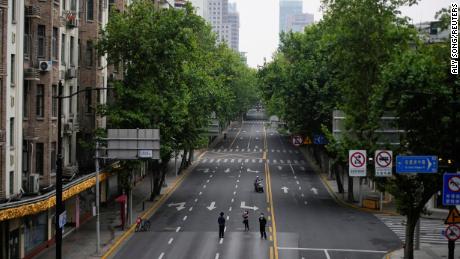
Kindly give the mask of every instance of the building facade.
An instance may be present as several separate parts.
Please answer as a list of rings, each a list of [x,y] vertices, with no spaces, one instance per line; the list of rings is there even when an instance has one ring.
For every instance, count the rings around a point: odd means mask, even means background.
[[[290,16],[288,16],[286,27],[286,31],[299,32],[303,32],[305,27],[311,24],[313,24],[314,20],[314,18],[313,14],[305,13],[301,13],[303,14],[298,14]]]
[[[313,14],[303,13],[303,0],[280,0],[279,13],[279,32],[290,32],[288,31],[296,32],[303,32],[304,28],[314,22],[314,18]]]
[[[225,43],[234,50],[238,52],[239,48],[239,15],[236,9],[236,4],[229,4],[227,0],[207,0],[207,15],[203,17],[211,24],[212,28],[216,35],[218,43]]]

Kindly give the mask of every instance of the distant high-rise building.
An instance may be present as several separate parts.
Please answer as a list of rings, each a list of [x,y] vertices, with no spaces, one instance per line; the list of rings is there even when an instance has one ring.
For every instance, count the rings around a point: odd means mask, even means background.
[[[286,32],[290,31],[299,32],[303,31],[304,27],[308,25],[313,23],[313,14],[303,13],[302,8],[303,10],[303,4],[302,0],[280,0],[279,19],[279,28],[280,32]]]
[[[313,14],[305,13],[301,14],[298,14],[290,16],[288,16],[286,28],[286,31],[301,32],[303,32],[304,28],[309,25],[313,23],[314,19],[314,18]]]
[[[203,3],[207,5],[207,10],[203,10],[203,13],[198,12],[198,14],[203,16],[211,25],[213,30],[216,34],[218,43],[224,42],[228,43],[226,44],[237,52],[239,48],[239,14],[236,9],[236,3],[228,3],[228,0],[201,0],[206,2],[200,2],[200,0],[193,0],[192,4],[196,2],[197,8],[199,4]]]

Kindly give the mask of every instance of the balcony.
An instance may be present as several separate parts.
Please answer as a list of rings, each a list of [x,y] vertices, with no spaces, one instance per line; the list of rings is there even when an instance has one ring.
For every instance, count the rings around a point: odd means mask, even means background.
[[[41,16],[40,8],[37,6],[25,6],[24,11],[25,9],[25,17],[32,18],[38,18],[38,20]]]
[[[35,68],[25,68],[24,71],[24,80],[31,81],[38,80],[36,81],[40,80],[40,77],[39,70]]]
[[[70,29],[78,27],[79,24],[78,23],[77,15],[75,11],[67,10],[65,11],[63,11],[63,17],[67,28],[71,28]]]
[[[0,0],[0,8],[6,9],[7,7],[8,9],[8,0]]]

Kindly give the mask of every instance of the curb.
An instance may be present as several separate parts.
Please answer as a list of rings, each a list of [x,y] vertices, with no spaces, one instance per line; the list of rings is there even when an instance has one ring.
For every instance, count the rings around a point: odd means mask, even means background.
[[[376,211],[371,209],[363,208],[345,201],[339,198],[337,194],[334,191],[325,176],[321,172],[321,171],[318,167],[302,149],[300,149],[305,158],[309,161],[316,174],[320,177],[321,181],[326,188],[330,195],[334,200],[336,203],[342,206],[352,208],[358,210],[367,212],[375,214],[382,214],[394,216],[399,216],[400,214],[390,211]]]
[[[181,184],[185,179],[193,170],[196,167],[197,163],[192,163],[192,165],[181,175],[177,177],[174,181],[171,186],[166,189],[164,194],[157,200],[154,203],[151,207],[140,216],[143,220],[144,219],[151,217],[164,203]],[[118,237],[114,242],[101,257],[102,259],[106,259],[110,257],[122,244],[127,239],[133,234],[135,229],[136,223],[133,223],[128,230]],[[196,161],[197,161],[208,151],[205,151],[200,155]]]

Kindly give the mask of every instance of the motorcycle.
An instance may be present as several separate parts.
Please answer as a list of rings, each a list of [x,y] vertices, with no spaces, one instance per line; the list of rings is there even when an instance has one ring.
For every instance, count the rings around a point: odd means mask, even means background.
[[[264,192],[264,188],[262,182],[263,181],[256,181],[254,184],[255,192],[263,193]]]

